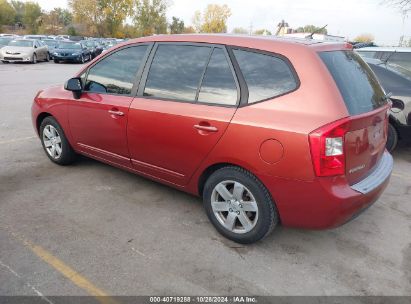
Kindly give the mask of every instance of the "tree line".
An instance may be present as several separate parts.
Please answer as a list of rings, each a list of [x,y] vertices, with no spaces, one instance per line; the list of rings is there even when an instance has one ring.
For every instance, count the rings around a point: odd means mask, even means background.
[[[166,17],[167,10],[171,2],[167,0],[68,0],[68,9],[56,8],[48,12],[42,9],[36,1],[0,0],[0,31],[8,30],[20,34],[61,34],[120,38],[137,37],[158,34],[200,33],[205,32],[218,33],[227,32],[227,20],[231,14],[231,10],[225,5],[209,4],[203,12],[195,11],[193,18],[193,25],[188,26],[180,18],[173,16],[169,23]]]

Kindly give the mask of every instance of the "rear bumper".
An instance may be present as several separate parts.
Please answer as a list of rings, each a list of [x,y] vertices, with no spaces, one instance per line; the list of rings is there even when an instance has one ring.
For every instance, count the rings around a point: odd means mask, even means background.
[[[327,178],[316,178],[313,182],[301,181],[262,177],[262,180],[269,189],[276,203],[280,216],[282,224],[285,226],[310,229],[324,229],[336,227],[345,223],[373,204],[380,196],[388,184],[391,174],[393,162],[391,155],[387,152],[385,152],[379,163],[368,177],[354,185],[350,186],[344,176],[340,176]]]

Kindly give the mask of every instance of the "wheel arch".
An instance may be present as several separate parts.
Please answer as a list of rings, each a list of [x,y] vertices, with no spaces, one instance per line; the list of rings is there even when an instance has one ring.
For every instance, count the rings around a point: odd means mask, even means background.
[[[205,184],[208,178],[216,171],[222,168],[227,167],[237,167],[247,171],[254,175],[263,184],[265,188],[266,187],[262,181],[253,173],[253,171],[246,167],[233,162],[219,162],[210,165],[203,170],[198,179],[197,185],[198,189],[197,187],[198,194],[202,197]]]
[[[39,114],[36,119],[36,129],[38,134],[40,134],[40,126],[42,122],[46,117],[53,116],[53,115],[47,112],[43,112]]]

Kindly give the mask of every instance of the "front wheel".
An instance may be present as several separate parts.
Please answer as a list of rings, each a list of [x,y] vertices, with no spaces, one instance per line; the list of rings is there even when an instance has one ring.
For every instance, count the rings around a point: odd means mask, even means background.
[[[63,130],[56,120],[52,117],[48,116],[41,122],[40,129],[40,136],[43,147],[47,155],[51,161],[57,164],[62,165],[67,165],[72,163],[75,159],[76,155],[74,151],[71,147],[65,135]]]
[[[34,52],[32,59],[32,63],[35,64],[37,63],[37,56]]]
[[[267,236],[277,225],[279,221],[278,213],[275,205],[268,191],[262,183],[251,173],[239,167],[225,167],[218,170],[211,175],[206,182],[203,193],[203,200],[207,216],[215,227],[222,235],[235,242],[245,244],[253,243]]]
[[[48,62],[50,61],[50,56],[48,52],[46,55],[45,61]]]

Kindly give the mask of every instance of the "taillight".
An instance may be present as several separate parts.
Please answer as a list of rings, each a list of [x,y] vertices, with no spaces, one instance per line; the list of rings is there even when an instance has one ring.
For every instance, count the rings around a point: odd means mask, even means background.
[[[346,118],[324,126],[310,133],[309,137],[312,159],[316,176],[328,176],[345,175],[345,148],[344,150],[345,135],[349,128],[349,118]]]

